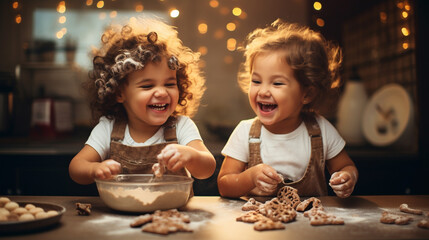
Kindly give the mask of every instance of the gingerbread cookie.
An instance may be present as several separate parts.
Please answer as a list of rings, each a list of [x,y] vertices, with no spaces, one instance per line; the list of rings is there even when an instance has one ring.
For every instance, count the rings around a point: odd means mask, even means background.
[[[421,210],[409,208],[408,204],[407,204],[404,203],[399,206],[400,211],[402,212],[418,215],[422,215],[423,213],[423,211]]]
[[[138,227],[143,225],[142,230],[143,232],[147,232],[159,234],[166,235],[173,232],[192,232],[192,230],[189,226],[190,220],[189,216],[179,212],[177,209],[172,209],[164,211],[158,210],[152,214],[148,214],[142,215],[133,220],[130,224],[131,227]]]
[[[416,225],[421,228],[429,229],[429,223],[428,219],[423,219]]]
[[[133,220],[130,224],[131,227],[139,227],[147,223],[152,221],[153,217],[151,214],[144,214],[146,215],[142,215]]]
[[[295,209],[300,202],[301,202],[298,193],[297,189],[294,188],[289,186],[285,186],[281,188],[280,188],[277,194],[277,197],[281,203],[288,205]]]
[[[263,205],[260,206],[259,211],[267,217],[274,221],[280,221],[286,223],[295,220],[297,214],[296,213],[295,209],[289,205],[283,203],[277,198],[273,198],[272,200],[268,201]]]
[[[245,211],[257,210],[262,203],[257,201],[253,198],[251,198],[242,206],[242,210]]]
[[[250,211],[236,218],[236,221],[240,221],[248,223],[254,223],[267,218],[264,215],[257,211]]]
[[[259,221],[254,224],[254,229],[258,231],[273,230],[281,229],[285,229],[285,227],[282,223],[278,221],[274,221],[270,219],[266,218],[264,219]]]
[[[150,223],[149,223],[142,227],[142,232],[147,232],[159,234],[166,235],[173,232],[192,232],[192,230],[187,224],[176,217],[172,218],[160,218]]]
[[[381,216],[380,221],[381,223],[390,224],[405,225],[411,222],[412,218],[401,214],[391,213],[384,211]]]
[[[304,216],[309,218],[310,219],[310,223],[312,226],[331,225],[343,225],[344,223],[343,219],[339,218],[338,218],[334,215],[326,213],[325,211],[320,208],[313,208],[303,214],[305,215]]]
[[[321,200],[314,197],[311,197],[301,202],[297,205],[296,210],[302,212],[308,209],[314,208],[318,208],[322,207]]]
[[[91,214],[91,204],[80,203],[76,203],[76,208],[78,215],[82,215],[87,216]]]

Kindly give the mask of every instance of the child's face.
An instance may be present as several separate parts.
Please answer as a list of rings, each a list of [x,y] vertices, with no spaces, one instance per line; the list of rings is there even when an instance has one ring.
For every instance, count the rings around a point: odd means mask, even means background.
[[[164,57],[161,62],[148,62],[143,69],[128,74],[127,78],[127,82],[121,92],[121,95],[116,99],[123,104],[127,112],[129,121],[139,122],[151,126],[159,126],[165,123],[168,118],[174,111],[178,103],[179,95],[179,91],[177,86],[176,71],[168,68],[166,59]]]
[[[305,100],[305,93],[296,79],[292,68],[283,60],[285,52],[273,51],[258,54],[255,58],[253,63],[252,78],[248,94],[250,104],[253,110],[267,129],[275,133],[285,133],[285,129],[288,123],[298,123],[301,109]]]

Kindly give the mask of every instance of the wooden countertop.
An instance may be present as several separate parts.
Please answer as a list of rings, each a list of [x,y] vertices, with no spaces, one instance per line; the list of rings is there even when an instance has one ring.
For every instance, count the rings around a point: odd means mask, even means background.
[[[429,210],[429,195],[401,196],[394,196],[353,196],[347,199],[342,199],[335,197],[320,197],[326,211],[344,219],[346,225],[330,226],[311,226],[308,220],[299,212],[295,222],[285,224],[286,229],[260,232],[253,230],[253,224],[238,222],[234,219],[243,213],[241,207],[246,201],[216,197],[193,197],[181,211],[187,212],[191,219],[190,227],[194,229],[192,233],[175,233],[165,236],[141,232],[140,228],[132,228],[128,225],[137,215],[126,214],[113,211],[106,206],[99,197],[30,196],[9,196],[10,200],[55,203],[66,207],[66,211],[57,225],[41,231],[9,235],[0,235],[0,239],[80,239],[202,239],[206,240],[215,239],[225,240],[230,239],[244,239],[248,240],[257,239],[388,239],[429,239],[429,229],[424,229],[417,227],[417,222],[425,216],[412,215],[414,219],[409,225],[395,225],[383,224],[379,222],[382,211],[386,210],[399,213],[399,205],[406,202],[410,207],[424,210],[426,214]],[[77,202],[92,204],[92,214],[88,216],[78,216],[74,208]]]

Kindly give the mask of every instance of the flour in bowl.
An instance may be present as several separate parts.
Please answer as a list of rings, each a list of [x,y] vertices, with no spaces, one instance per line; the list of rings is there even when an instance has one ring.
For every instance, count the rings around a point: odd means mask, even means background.
[[[121,187],[117,187],[119,188],[111,189],[103,188],[99,189],[99,193],[102,200],[110,207],[114,209],[122,211],[135,212],[151,212],[157,210],[164,210],[173,208],[177,208],[181,207],[185,205],[188,199],[189,195],[189,191],[181,191],[175,190],[163,192],[164,191],[153,191],[139,187],[132,189],[125,189]]]

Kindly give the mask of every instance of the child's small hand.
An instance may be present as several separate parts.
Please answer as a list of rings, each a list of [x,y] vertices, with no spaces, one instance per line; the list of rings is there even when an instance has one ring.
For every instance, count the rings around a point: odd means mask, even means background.
[[[346,171],[340,171],[332,174],[330,179],[329,184],[338,197],[342,198],[346,198],[350,196],[354,189],[356,182],[355,178],[348,172]]]
[[[109,160],[103,161],[95,166],[93,170],[93,174],[94,178],[101,179],[107,179],[111,177],[113,175],[119,174],[121,171],[121,164],[111,159]]]
[[[187,163],[191,160],[191,155],[189,151],[190,148],[186,146],[175,144],[168,144],[157,156],[158,161],[165,165],[166,166],[168,170],[170,170],[174,172],[179,170],[185,167]]]
[[[275,170],[271,167],[265,164],[260,164],[255,166],[254,165],[255,170],[254,181],[256,188],[257,188],[265,194],[273,194],[277,189],[278,183],[282,181],[281,179]]]

